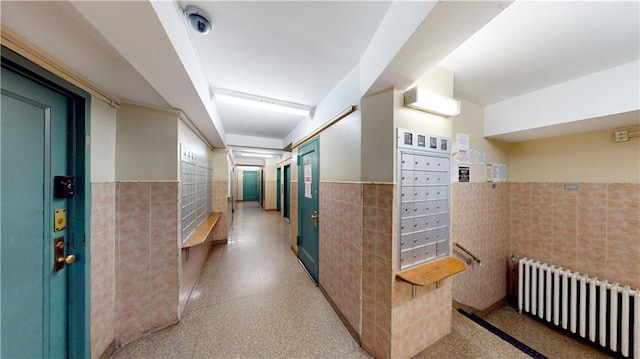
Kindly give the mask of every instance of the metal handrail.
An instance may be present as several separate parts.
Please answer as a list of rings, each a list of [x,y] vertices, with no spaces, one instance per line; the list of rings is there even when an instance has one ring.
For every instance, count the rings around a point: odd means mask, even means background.
[[[467,264],[471,264],[472,262],[481,266],[482,263],[480,259],[475,255],[458,243],[454,241],[453,245],[458,248],[468,256],[472,258],[467,258]]]

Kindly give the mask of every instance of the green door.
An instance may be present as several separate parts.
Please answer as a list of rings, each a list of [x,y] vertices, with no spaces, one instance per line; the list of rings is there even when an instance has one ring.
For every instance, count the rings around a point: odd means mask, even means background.
[[[319,266],[319,195],[319,142],[317,138],[300,147],[299,153],[298,184],[299,231],[298,250],[298,257],[316,283],[318,282]]]
[[[69,325],[68,296],[69,265],[73,265],[67,230],[71,217],[68,199],[54,197],[54,175],[69,175],[67,134],[69,116],[68,97],[28,79],[5,67],[3,61],[2,74],[0,143],[1,153],[1,208],[0,212],[1,232],[1,358],[64,358],[68,356],[68,329]],[[62,262],[59,270],[54,269],[55,241],[60,241],[59,249]],[[61,219],[66,213],[67,227],[57,222],[58,230],[54,230],[54,211],[59,211]]]
[[[276,209],[279,213],[281,210],[281,169],[277,167],[276,178]]]
[[[290,218],[290,165],[286,165],[283,169],[283,176],[284,188],[283,203],[284,201],[283,217],[289,220]]]
[[[243,171],[243,201],[255,201],[259,199],[258,192],[258,171]]]

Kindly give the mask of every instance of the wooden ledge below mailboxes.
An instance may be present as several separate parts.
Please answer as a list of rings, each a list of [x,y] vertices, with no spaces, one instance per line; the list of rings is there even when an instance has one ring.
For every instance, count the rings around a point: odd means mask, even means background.
[[[205,242],[212,230],[215,225],[221,217],[221,212],[212,212],[205,220],[187,240],[182,245],[182,249],[190,248],[201,244]]]
[[[397,273],[396,278],[412,285],[412,297],[416,297],[417,286],[425,286],[434,283],[439,287],[439,281],[465,270],[467,266],[461,261],[451,257],[447,257],[438,260],[426,263],[404,271]]]

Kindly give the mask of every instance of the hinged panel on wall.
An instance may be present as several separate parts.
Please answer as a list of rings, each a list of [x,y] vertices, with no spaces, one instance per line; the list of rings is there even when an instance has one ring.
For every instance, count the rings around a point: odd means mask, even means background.
[[[450,148],[451,142],[449,138],[419,133],[404,129],[398,128],[397,146],[398,166],[399,209],[398,257],[399,269],[406,269],[416,265],[428,262],[437,258],[449,255],[449,216]]]

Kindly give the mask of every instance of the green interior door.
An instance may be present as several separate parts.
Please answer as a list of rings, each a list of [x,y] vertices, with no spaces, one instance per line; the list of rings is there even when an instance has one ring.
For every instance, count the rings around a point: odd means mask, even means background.
[[[279,213],[281,210],[281,169],[277,167],[276,178],[276,209]]]
[[[243,171],[243,201],[255,201],[259,199],[258,192],[258,171]]]
[[[65,211],[69,220],[68,199],[54,197],[54,175],[68,175],[68,97],[28,79],[2,66],[1,121],[1,192],[1,220],[1,358],[64,358],[68,356],[68,275],[67,264],[63,264],[60,270],[54,271],[54,240],[60,238],[67,242],[68,232],[65,228],[54,232],[54,211]],[[62,260],[69,254],[68,248],[62,248]]]
[[[283,208],[283,217],[289,220],[290,218],[290,165],[288,165],[283,167],[283,176],[284,188],[283,203],[284,201]]]
[[[299,154],[298,182],[299,224],[298,257],[316,283],[318,283],[319,273],[319,177],[319,142],[317,138],[300,147]]]

